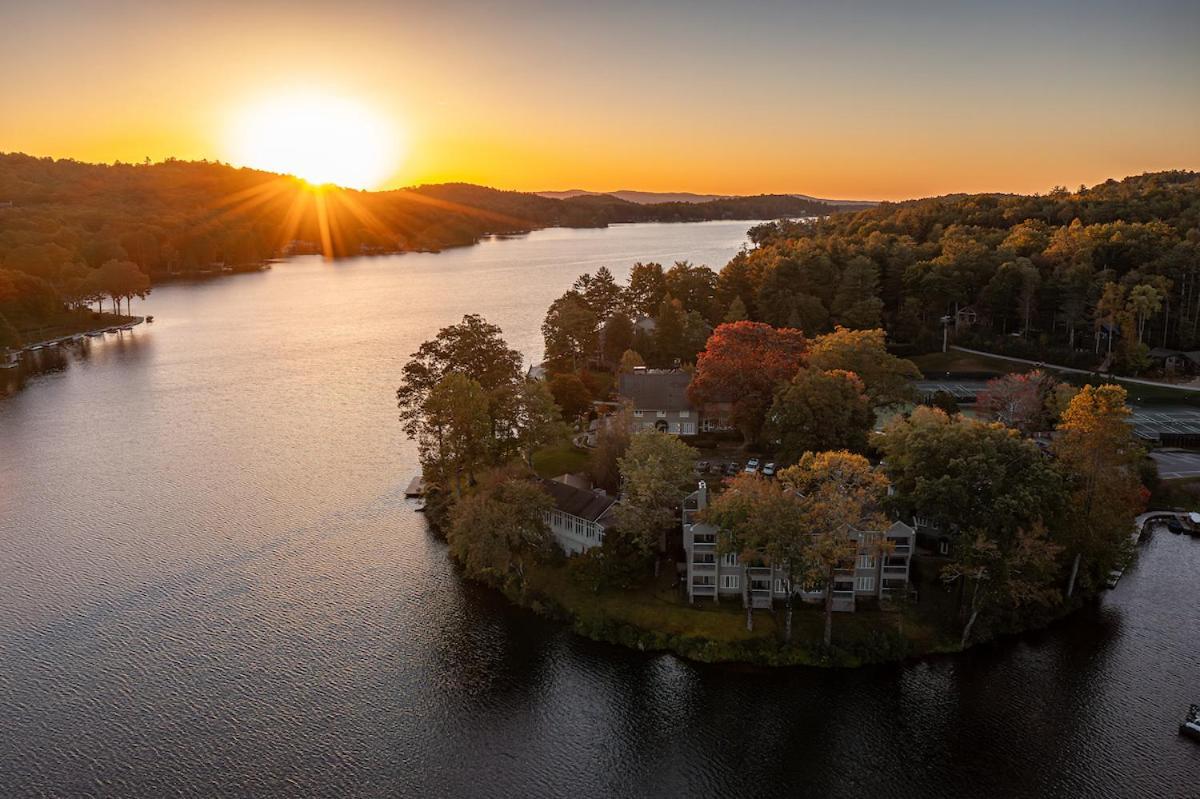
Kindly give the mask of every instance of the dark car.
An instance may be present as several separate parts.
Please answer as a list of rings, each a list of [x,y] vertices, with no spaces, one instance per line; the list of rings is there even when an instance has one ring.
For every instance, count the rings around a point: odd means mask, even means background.
[[[715,475],[719,475],[723,473],[725,467],[718,461],[714,461],[711,465],[710,472]]]
[[[1172,516],[1167,521],[1167,528],[1170,532],[1178,534],[1184,532],[1184,527],[1177,517]]]
[[[741,468],[740,464],[734,460],[725,466],[725,475],[730,477],[735,476],[740,472]]]
[[[708,461],[699,461],[696,465],[695,470],[699,473],[703,474],[709,470],[710,465]]]

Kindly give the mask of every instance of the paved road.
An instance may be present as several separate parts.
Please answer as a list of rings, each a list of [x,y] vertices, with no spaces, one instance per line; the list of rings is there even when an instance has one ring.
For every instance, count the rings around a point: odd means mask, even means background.
[[[1149,454],[1157,462],[1160,476],[1165,479],[1187,478],[1200,476],[1200,453],[1177,450],[1155,450]]]

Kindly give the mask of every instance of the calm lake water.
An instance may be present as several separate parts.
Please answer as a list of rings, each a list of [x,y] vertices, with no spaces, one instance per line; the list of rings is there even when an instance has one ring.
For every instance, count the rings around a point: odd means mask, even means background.
[[[536,360],[544,308],[580,274],[606,264],[622,279],[634,260],[725,262],[744,242],[745,222],[548,231],[444,253],[324,262],[303,257],[263,273],[157,288],[139,312],[155,314],[155,324],[96,341],[0,403],[0,796],[776,796],[1196,796],[1200,791],[1200,747],[1175,732],[1188,702],[1200,702],[1200,541],[1158,532],[1142,549],[1140,562],[1098,605],[1047,631],[956,657],[858,671],[766,670],[704,665],[587,642],[462,581],[401,492],[418,463],[395,418],[393,392],[406,356],[439,328],[475,311],[503,327],[509,342]]]

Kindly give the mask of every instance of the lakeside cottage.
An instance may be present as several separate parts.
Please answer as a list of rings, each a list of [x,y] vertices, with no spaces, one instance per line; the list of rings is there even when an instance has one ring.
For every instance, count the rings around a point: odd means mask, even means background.
[[[678,369],[662,370],[638,367],[631,373],[619,375],[618,394],[632,409],[631,430],[635,432],[654,430],[682,436],[691,436],[701,432],[722,431],[732,429],[729,419],[729,403],[717,403],[698,408],[692,405],[687,395],[687,388],[691,381],[691,374]]]
[[[858,541],[859,547],[854,562],[836,572],[833,590],[833,610],[851,612],[855,610],[857,600],[862,598],[881,599],[904,596],[908,593],[911,566],[916,534],[911,526],[897,520],[886,530],[878,531],[847,529],[847,535]],[[736,554],[718,554],[717,549],[718,527],[697,521],[697,515],[707,507],[707,485],[700,481],[697,491],[685,498],[682,511],[683,544],[686,555],[686,584],[689,603],[699,598],[741,597],[743,571]],[[747,569],[752,608],[769,609],[775,600],[787,598],[786,581],[779,570],[770,566],[760,566]],[[824,601],[824,590],[807,592],[797,588],[794,593],[810,603]],[[877,547],[883,537],[895,547],[891,553],[880,555]]]
[[[615,499],[599,489],[589,490],[580,487],[569,474],[553,480],[540,480],[540,486],[553,499],[554,507],[546,513],[545,520],[559,544],[568,556],[579,554],[603,543],[605,531],[615,523]]]

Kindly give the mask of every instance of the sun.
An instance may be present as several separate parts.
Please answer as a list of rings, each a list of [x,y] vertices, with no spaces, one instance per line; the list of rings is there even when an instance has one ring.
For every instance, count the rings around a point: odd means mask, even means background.
[[[277,94],[249,103],[234,116],[229,131],[229,148],[235,162],[246,166],[294,175],[314,184],[334,184],[355,189],[374,189],[391,176],[398,165],[402,146],[399,132],[364,104],[349,98],[313,92]]]

